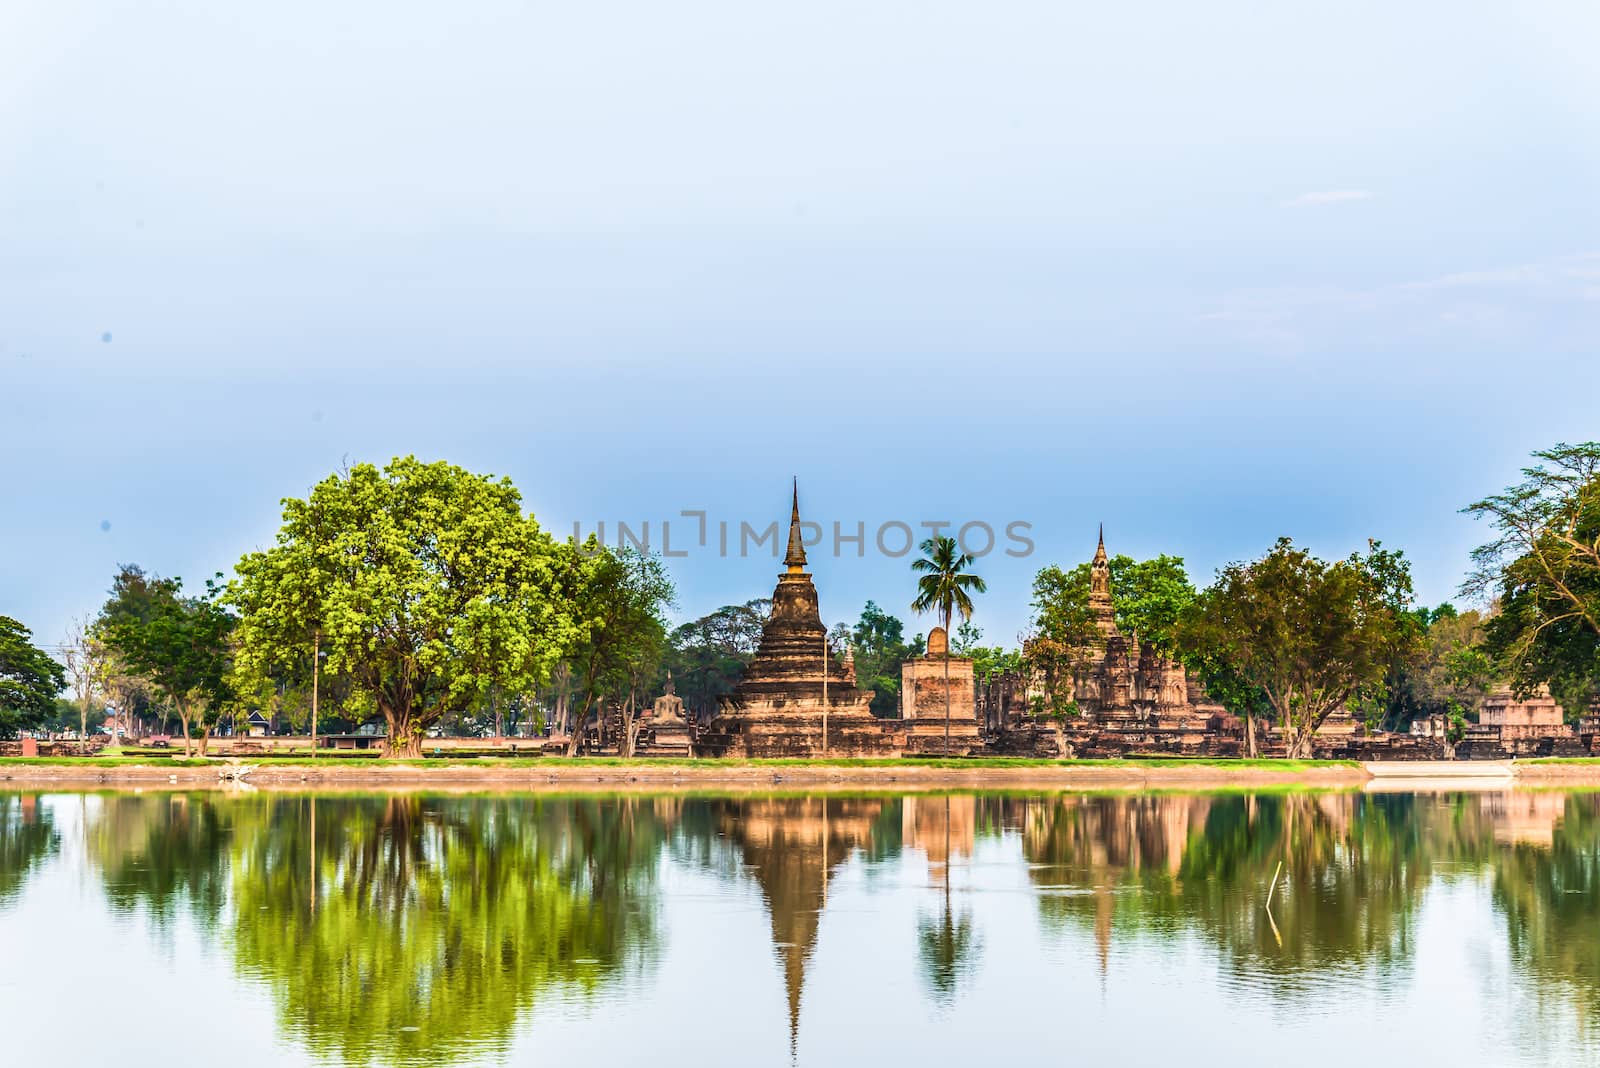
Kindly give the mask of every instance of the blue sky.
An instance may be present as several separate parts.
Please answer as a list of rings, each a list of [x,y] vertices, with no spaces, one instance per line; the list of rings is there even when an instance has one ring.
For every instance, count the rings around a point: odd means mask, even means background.
[[[1332,556],[1379,538],[1408,552],[1424,599],[1450,598],[1480,530],[1457,509],[1510,481],[1532,448],[1600,437],[1600,25],[1592,3],[833,3],[591,3],[162,5],[19,0],[0,39],[0,446],[8,460],[0,534],[0,608],[56,642],[72,617],[95,610],[119,561],[198,581],[272,538],[279,504],[343,463],[411,453],[510,476],[552,528],[669,518],[688,508],[758,525],[783,515],[793,474],[807,514],[825,522],[1028,521],[1036,547],[1029,559],[985,558],[980,623],[1008,644],[1024,626],[1032,571],[1087,558],[1102,520],[1113,552],[1182,554],[1198,580],[1286,534]],[[866,598],[900,610],[913,596],[906,560],[813,555],[826,618],[854,618]],[[698,552],[673,562],[682,618],[771,591],[775,561]]]

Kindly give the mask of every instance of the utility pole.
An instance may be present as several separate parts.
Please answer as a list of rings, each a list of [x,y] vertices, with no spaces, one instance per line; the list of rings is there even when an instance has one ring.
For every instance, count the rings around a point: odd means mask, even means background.
[[[316,628],[314,632],[313,663],[313,688],[311,708],[311,755],[315,759],[317,746],[320,650],[320,628]]]

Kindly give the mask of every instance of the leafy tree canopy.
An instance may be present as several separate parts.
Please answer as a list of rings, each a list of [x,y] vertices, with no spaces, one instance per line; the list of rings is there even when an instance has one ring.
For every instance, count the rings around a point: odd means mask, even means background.
[[[1328,564],[1283,539],[1265,557],[1250,563],[1229,565],[1199,598],[1180,628],[1180,642],[1197,656],[1230,672],[1242,684],[1260,689],[1283,730],[1290,757],[1310,756],[1313,734],[1330,713],[1380,691],[1393,664],[1412,655],[1421,634],[1413,611],[1409,569],[1403,555],[1372,543],[1367,554]]]
[[[555,544],[522,509],[520,496],[509,480],[480,476],[443,462],[424,463],[406,456],[382,468],[363,463],[323,480],[306,499],[287,499],[275,546],[242,558],[229,593],[241,616],[240,662],[256,671],[284,656],[291,641],[301,651],[308,631],[319,632],[330,670],[348,675],[355,699],[371,702],[388,724],[388,755],[420,755],[423,735],[441,717],[477,706],[492,685],[513,691],[533,688],[547,679],[553,666],[584,632],[571,611],[571,590],[561,587],[571,572]]]
[[[762,598],[735,605],[724,606],[705,616],[681,625],[671,632],[663,666],[672,672],[677,692],[690,710],[700,717],[710,716],[716,711],[718,698],[732,692],[757,650],[763,627],[770,613],[770,600]]]
[[[856,624],[850,630],[850,642],[853,652],[858,687],[873,690],[872,713],[881,717],[898,716],[902,665],[907,658],[923,655],[926,642],[920,633],[907,642],[904,634],[904,624],[899,618],[883,611],[875,602],[868,600]]]
[[[663,612],[673,602],[674,588],[660,559],[632,549],[607,549],[592,537],[585,546],[565,546],[567,578],[562,583],[571,593],[571,613],[577,635],[566,658],[581,710],[575,725],[581,728],[591,711],[629,696],[628,712],[636,711],[641,688],[654,679],[665,650],[667,635]],[[581,739],[581,729],[572,731],[569,745],[574,753]]]
[[[148,681],[176,709],[183,727],[187,755],[191,726],[199,725],[203,742],[220,716],[234,707],[234,692],[229,680],[232,669],[232,636],[235,620],[221,602],[221,590],[209,581],[204,597],[184,596],[181,579],[156,576],[135,565],[124,565],[115,577],[110,595],[92,629],[122,668]]]
[[[33,644],[31,631],[13,618],[0,615],[0,737],[14,738],[20,730],[35,729],[54,714],[56,697],[65,685],[64,667]]]
[[[987,592],[984,579],[969,571],[976,559],[971,555],[960,551],[956,539],[952,537],[927,538],[920,546],[923,556],[912,562],[912,569],[920,573],[917,585],[917,595],[911,607],[916,612],[934,612],[947,632],[954,617],[958,614],[965,621],[970,620],[974,610],[971,594]]]
[[[1525,695],[1548,683],[1553,690],[1592,691],[1600,681],[1600,442],[1575,445],[1560,444],[1534,454],[1539,463],[1523,470],[1524,482],[1470,505],[1465,512],[1492,524],[1496,537],[1473,552],[1474,569],[1463,591],[1487,600],[1497,600],[1499,611],[1486,622],[1486,646],[1519,694]]]
[[[1141,642],[1172,650],[1178,623],[1197,595],[1187,575],[1183,558],[1163,554],[1141,562],[1121,553],[1108,559],[1111,592],[1115,605],[1117,626],[1127,635],[1137,635]],[[1041,569],[1034,578],[1033,593],[1034,626],[1037,634],[1068,646],[1092,643],[1095,636],[1089,605],[1091,570],[1087,562],[1064,570],[1054,564]]]

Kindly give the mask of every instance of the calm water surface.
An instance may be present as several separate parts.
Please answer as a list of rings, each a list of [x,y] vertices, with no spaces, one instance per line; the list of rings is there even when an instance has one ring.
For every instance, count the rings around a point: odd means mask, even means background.
[[[1541,1065],[1600,1062],[1600,796],[1580,792],[1421,794],[1362,793],[598,798],[216,794],[0,794],[0,993],[9,1009],[3,1061],[27,1065],[572,1064],[593,1065],[1162,1064],[1364,1064]]]

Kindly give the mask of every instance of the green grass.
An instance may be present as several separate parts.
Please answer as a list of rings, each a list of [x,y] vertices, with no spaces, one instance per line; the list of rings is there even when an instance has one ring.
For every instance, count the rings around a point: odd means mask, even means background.
[[[418,767],[435,769],[460,767],[532,769],[536,768],[643,767],[708,769],[810,767],[976,770],[1056,767],[1261,769],[1279,771],[1298,771],[1337,767],[1359,767],[1358,761],[1221,758],[1044,759],[1012,757],[937,758],[716,759],[583,757],[454,757],[391,760],[361,759],[360,765]],[[232,761],[262,765],[320,767],[350,763],[350,756],[252,755],[184,760],[179,749],[172,755],[144,753],[90,756],[0,757],[0,766],[183,767],[209,767]],[[1598,763],[1565,757],[1545,762]]]

